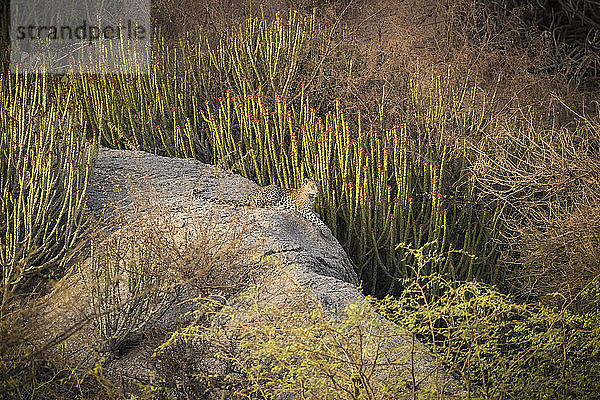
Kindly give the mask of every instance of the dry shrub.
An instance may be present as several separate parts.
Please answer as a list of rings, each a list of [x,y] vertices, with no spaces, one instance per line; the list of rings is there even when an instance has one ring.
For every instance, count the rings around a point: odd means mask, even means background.
[[[342,43],[332,42],[326,58],[318,67],[319,72],[315,79],[308,73],[303,83],[310,82],[321,103],[315,106],[322,111],[330,110],[338,97],[347,111],[370,111],[362,116],[378,127],[379,107],[385,107],[387,122],[396,124],[403,111],[408,77],[420,66],[426,74],[443,74],[450,65],[457,73],[474,75],[487,92],[494,90],[498,75],[503,74],[504,81],[497,94],[502,103],[536,104],[543,108],[551,92],[558,91],[563,98],[579,103],[582,99],[578,88],[593,89],[597,75],[594,47],[600,39],[592,22],[585,25],[586,41],[579,43],[583,56],[576,60],[568,55],[573,45],[566,43],[574,37],[565,33],[564,22],[559,34],[542,23],[550,11],[542,3],[514,0],[509,2],[412,0],[400,2],[385,0],[352,0],[341,2],[300,0],[296,1],[274,0],[263,1],[177,2],[170,0],[158,0],[152,3],[158,25],[170,44],[176,45],[179,39],[205,38],[215,44],[219,37],[248,18],[264,16],[269,21],[278,13],[284,17],[290,8],[305,16],[311,15],[314,7],[317,11],[317,23],[333,34],[346,35]],[[589,2],[584,1],[574,7],[591,15]],[[583,33],[577,33],[578,25],[574,19],[569,28],[580,37]],[[562,7],[560,21],[564,21],[568,12]],[[214,97],[222,95],[223,89]]]
[[[483,190],[506,202],[511,217],[507,219],[514,229],[526,226],[540,226],[563,213],[591,203],[600,197],[600,184],[599,163],[597,149],[600,144],[599,137],[594,137],[593,125],[584,125],[575,129],[563,128],[547,128],[531,115],[516,116],[506,121],[505,126],[495,131],[487,132],[478,145],[477,157],[473,165],[473,171]]]
[[[103,387],[122,393],[121,397],[133,394],[146,398],[161,398],[170,394],[185,395],[195,398],[202,398],[204,391],[203,387],[191,386],[188,381],[195,379],[188,374],[197,365],[210,357],[210,349],[199,346],[170,349],[159,356],[148,359],[145,368],[151,368],[153,372],[144,380],[145,372],[140,371],[135,379],[123,379],[111,364],[115,356],[122,358],[130,351],[145,352],[150,357],[154,348],[165,342],[173,330],[193,324],[203,326],[206,322],[209,314],[218,310],[233,296],[248,286],[253,279],[252,275],[256,265],[251,252],[241,240],[245,227],[243,221],[229,221],[223,224],[223,216],[216,214],[196,220],[187,216],[170,215],[159,207],[141,207],[156,210],[117,234],[133,240],[141,257],[150,268],[147,272],[158,278],[158,274],[162,274],[160,287],[155,287],[151,278],[145,280],[152,285],[124,298],[125,290],[120,293],[123,305],[107,311],[115,318],[124,321],[130,331],[124,331],[119,341],[121,348],[110,349],[109,357],[99,358],[94,371],[89,371],[96,376],[106,370]],[[168,296],[152,296],[157,300],[166,299],[166,304],[151,304],[158,314],[149,309],[137,318],[135,310],[128,305],[147,301],[146,296],[159,290]],[[167,320],[177,319],[175,325],[166,326],[159,321],[154,323],[164,313]],[[106,312],[95,316],[106,319]],[[130,319],[143,323],[127,324]],[[115,298],[114,293],[109,293],[109,298]]]
[[[558,0],[550,2],[541,0],[537,0],[529,5],[533,19],[536,23],[537,28],[542,31],[542,35],[550,50],[553,62],[544,66],[545,68],[565,75],[570,85],[576,87],[588,84],[598,85],[600,76],[600,8],[597,1],[591,0],[576,1],[570,0]]]
[[[460,72],[467,68],[481,80],[481,86],[488,90],[498,75],[502,75],[502,83],[498,88],[498,101],[510,112],[527,114],[530,106],[540,113],[549,113],[544,117],[548,123],[545,127],[567,126],[574,122],[573,114],[564,107],[556,107],[552,105],[557,95],[570,108],[595,107],[598,90],[598,62],[600,34],[598,20],[598,7],[591,1],[529,1],[513,0],[505,2],[493,1],[465,1],[448,3],[448,18],[449,30],[452,34],[450,57],[452,63]]]
[[[152,0],[152,14],[153,22],[163,35],[169,44],[177,44],[178,40],[187,37],[194,39],[198,38],[199,33],[212,39],[216,36],[224,33],[229,29],[239,24],[248,18],[265,16],[272,19],[277,13],[286,14],[290,8],[301,13],[302,15],[307,16],[311,14],[313,6],[323,6],[309,0],[251,0],[247,1],[235,0],[222,0],[218,1],[202,0]],[[335,7],[324,5],[327,9]]]
[[[252,267],[247,251],[241,247],[241,236],[243,232],[243,223],[233,225],[241,228],[228,229],[226,234],[217,214],[206,220],[186,221],[162,211],[162,207],[143,204],[141,209],[154,209],[151,213],[132,223],[124,222],[124,227],[107,237],[101,233],[91,239],[100,249],[91,255],[91,266],[80,267],[80,274],[86,284],[94,314],[96,326],[102,339],[110,342],[109,352],[123,354],[119,345],[128,344],[130,337],[138,337],[171,307],[183,298],[199,296],[225,300],[243,288]]]
[[[561,218],[551,221],[541,229],[530,229],[523,232],[523,257],[524,268],[517,276],[522,283],[521,289],[526,296],[543,297],[542,302],[560,307],[568,306],[580,312],[592,311],[584,299],[579,298],[579,294],[589,283],[600,276],[600,202],[579,208]]]
[[[54,334],[47,333],[47,327],[40,324],[49,305],[46,298],[40,299],[34,296],[20,302],[18,308],[7,310],[0,321],[0,398],[20,400],[31,399],[50,400],[80,398],[108,398],[99,386],[87,368],[83,368],[78,363],[67,357],[63,357],[60,350],[63,342],[79,332],[84,325],[91,321],[83,316],[77,323],[65,326],[63,330]]]
[[[475,158],[472,170],[482,191],[505,205],[503,218],[510,234],[506,239],[515,261],[515,283],[520,293],[540,296],[558,291],[567,303],[592,278],[600,274],[600,266],[594,256],[598,251],[598,213],[600,201],[600,131],[597,119],[582,116],[574,126],[556,127],[530,114],[515,115],[506,120],[504,128],[485,134],[475,151]]]

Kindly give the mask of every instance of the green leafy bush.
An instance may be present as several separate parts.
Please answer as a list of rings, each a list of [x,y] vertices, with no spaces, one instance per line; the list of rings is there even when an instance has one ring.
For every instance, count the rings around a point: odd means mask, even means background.
[[[416,277],[405,280],[403,292],[396,298],[389,297],[380,301],[373,301],[376,308],[393,321],[409,329],[432,350],[445,366],[463,380],[469,395],[490,399],[533,399],[552,398],[575,399],[595,399],[600,390],[600,279],[596,278],[578,295],[592,306],[593,310],[583,314],[573,314],[565,308],[559,309],[537,305],[516,303],[510,296],[500,293],[493,287],[477,281],[464,282],[447,280],[438,274],[423,274],[425,259],[417,253],[419,262],[414,266]]]
[[[415,373],[415,366],[421,361],[415,360],[422,355],[422,346],[407,338],[407,333],[372,314],[372,308],[366,303],[350,305],[343,313],[332,315],[308,294],[281,294],[288,297],[289,304],[269,304],[261,300],[261,287],[257,286],[241,300],[250,307],[225,306],[215,312],[213,304],[205,299],[198,299],[198,315],[205,316],[207,312],[213,317],[207,325],[195,324],[173,333],[170,339],[156,350],[157,359],[190,352],[200,352],[210,361],[187,366],[188,388],[204,389],[205,397],[222,395],[228,398],[252,398],[279,399],[287,396],[315,399],[383,399],[438,398],[442,395],[445,376],[439,376],[437,381],[427,375],[428,385],[422,384],[423,376]],[[415,374],[420,381],[415,383]],[[397,335],[404,339],[397,341]]]

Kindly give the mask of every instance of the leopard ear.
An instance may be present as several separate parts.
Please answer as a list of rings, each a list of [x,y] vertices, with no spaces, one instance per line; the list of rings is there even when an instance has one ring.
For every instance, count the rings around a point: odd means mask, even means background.
[[[304,182],[305,184],[309,182],[310,181],[309,178],[305,177],[304,180]]]

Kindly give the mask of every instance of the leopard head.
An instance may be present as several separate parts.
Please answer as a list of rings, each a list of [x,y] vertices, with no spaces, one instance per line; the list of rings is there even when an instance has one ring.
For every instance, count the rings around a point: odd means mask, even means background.
[[[309,178],[305,178],[304,183],[302,187],[303,191],[310,197],[315,199],[318,195],[321,189],[321,185],[317,181],[308,179]]]

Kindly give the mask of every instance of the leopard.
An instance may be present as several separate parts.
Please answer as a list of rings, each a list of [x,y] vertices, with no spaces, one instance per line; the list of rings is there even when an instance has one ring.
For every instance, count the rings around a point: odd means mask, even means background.
[[[302,187],[295,189],[283,188],[276,185],[271,185],[260,187],[252,191],[240,200],[231,200],[215,199],[216,203],[232,204],[236,206],[248,206],[254,208],[266,208],[285,209],[295,211],[320,229],[321,233],[325,236],[331,231],[313,210],[314,201],[321,191],[321,186],[317,181],[305,178]]]

